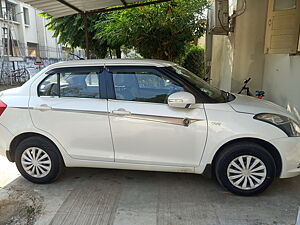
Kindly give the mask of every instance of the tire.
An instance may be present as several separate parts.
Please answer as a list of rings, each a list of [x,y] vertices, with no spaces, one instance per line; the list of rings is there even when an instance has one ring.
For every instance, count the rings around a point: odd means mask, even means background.
[[[45,183],[49,183],[57,179],[61,173],[64,167],[64,164],[61,156],[56,146],[48,140],[42,137],[34,136],[36,137],[31,137],[24,140],[17,146],[16,150],[15,159],[16,165],[19,171],[23,177],[32,182],[41,184]],[[35,158],[41,159],[39,161],[32,159]]]
[[[249,142],[241,142],[225,147],[217,158],[215,164],[215,174],[218,181],[221,185],[231,192],[235,194],[245,196],[249,196],[257,194],[262,192],[271,185],[275,177],[276,173],[276,165],[274,160],[271,154],[263,147],[258,144]]]

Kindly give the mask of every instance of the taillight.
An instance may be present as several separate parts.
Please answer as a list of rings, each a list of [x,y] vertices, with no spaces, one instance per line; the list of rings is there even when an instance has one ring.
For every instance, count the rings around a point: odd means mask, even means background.
[[[0,116],[1,116],[7,107],[7,106],[4,102],[0,101]]]

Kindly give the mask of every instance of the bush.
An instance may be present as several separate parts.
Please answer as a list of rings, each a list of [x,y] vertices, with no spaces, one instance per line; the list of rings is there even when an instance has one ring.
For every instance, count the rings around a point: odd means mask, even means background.
[[[204,50],[202,47],[198,46],[192,46],[188,51],[183,60],[182,66],[190,71],[203,78],[205,77],[205,67],[204,54]]]

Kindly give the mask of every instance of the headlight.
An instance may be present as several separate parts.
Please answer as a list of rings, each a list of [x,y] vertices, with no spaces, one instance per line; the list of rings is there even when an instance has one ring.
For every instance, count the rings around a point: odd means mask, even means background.
[[[254,116],[254,120],[255,119],[269,123],[279,128],[283,131],[290,137],[299,137],[300,135],[300,127],[299,123],[295,121],[288,117],[280,115],[268,113],[262,113]]]

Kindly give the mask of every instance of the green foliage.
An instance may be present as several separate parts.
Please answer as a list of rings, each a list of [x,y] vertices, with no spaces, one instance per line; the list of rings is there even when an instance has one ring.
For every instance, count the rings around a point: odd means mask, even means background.
[[[190,71],[203,78],[205,77],[205,65],[204,54],[204,50],[202,47],[198,46],[192,46],[188,51],[185,57],[184,58],[182,65],[184,67]]]
[[[165,59],[163,60],[175,61],[184,53],[186,44],[203,35],[205,28],[205,23],[202,19],[203,13],[208,6],[208,0],[171,0],[173,1],[158,4],[107,13],[92,14],[88,16],[88,24],[89,38],[91,51],[98,57],[103,58],[107,53],[107,48],[118,50],[121,48],[134,48],[141,55],[146,58]],[[79,47],[85,49],[85,38],[83,18],[79,15],[73,15],[60,18],[54,18],[44,14],[50,21],[48,28],[54,31],[54,37],[58,37],[60,43],[65,44],[73,48]],[[114,51],[119,55],[121,51]]]
[[[184,51],[186,43],[187,43],[203,35],[205,28],[205,24],[202,19],[202,14],[208,5],[207,0],[172,0],[174,1],[159,4],[113,12],[108,17],[108,21],[100,21],[95,26],[98,30],[96,37],[102,42],[106,42],[110,45],[125,45],[130,48],[134,46],[137,51],[143,56],[147,58],[151,58],[162,59],[171,61],[175,61]]]
[[[52,17],[46,14],[41,14],[39,15],[46,17],[50,22],[46,25],[49,28],[47,29],[55,31],[53,37],[58,38],[58,42],[66,45],[72,48],[79,47],[86,50],[85,32],[84,27],[84,22],[82,16],[78,14],[57,18]],[[102,13],[104,14],[93,14],[88,17],[88,32],[89,44],[91,52],[95,55],[100,58],[104,58],[106,55],[108,46],[106,42],[101,42],[94,38],[99,29],[95,30],[95,23],[99,21],[106,20],[108,14]]]

